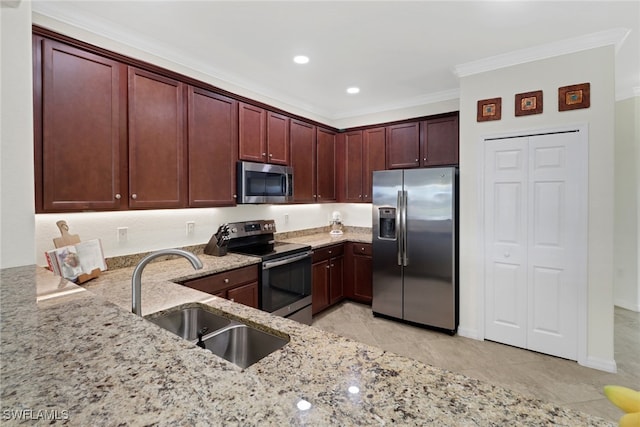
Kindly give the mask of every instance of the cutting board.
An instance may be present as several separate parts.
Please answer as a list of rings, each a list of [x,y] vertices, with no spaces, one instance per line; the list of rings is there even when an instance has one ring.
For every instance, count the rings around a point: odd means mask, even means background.
[[[74,245],[80,243],[80,239],[78,235],[69,233],[69,228],[65,220],[55,222],[61,232],[61,237],[54,238],[53,241],[56,248],[64,247],[65,246]]]

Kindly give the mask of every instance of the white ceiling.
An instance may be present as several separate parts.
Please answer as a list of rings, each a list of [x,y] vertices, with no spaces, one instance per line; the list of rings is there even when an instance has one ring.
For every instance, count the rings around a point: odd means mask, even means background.
[[[234,85],[332,120],[457,98],[458,76],[488,67],[497,67],[607,44],[616,44],[616,92],[619,99],[637,95],[640,82],[640,1],[634,1],[492,1],[350,1],[253,1],[78,1],[34,0],[33,12],[90,31],[193,69]],[[293,64],[292,57],[298,54],[308,55],[311,60],[307,65]],[[353,85],[361,87],[359,95],[347,95],[346,88]]]

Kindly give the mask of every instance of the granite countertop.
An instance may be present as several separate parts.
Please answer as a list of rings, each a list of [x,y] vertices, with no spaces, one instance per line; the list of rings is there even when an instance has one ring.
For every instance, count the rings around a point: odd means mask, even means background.
[[[4,421],[34,420],[45,425],[52,416],[69,425],[342,425],[599,425],[615,425],[604,420],[527,397],[497,386],[446,371],[326,332],[175,284],[173,281],[256,263],[257,258],[229,255],[219,258],[201,256],[206,269],[195,272],[184,258],[149,264],[143,276],[142,295],[143,314],[198,300],[219,313],[290,336],[290,343],[244,370],[130,313],[130,281],[132,268],[109,271],[83,288],[62,281],[41,267],[29,266],[1,270],[0,328],[1,338],[0,405]],[[301,399],[310,403],[310,409],[297,409]]]

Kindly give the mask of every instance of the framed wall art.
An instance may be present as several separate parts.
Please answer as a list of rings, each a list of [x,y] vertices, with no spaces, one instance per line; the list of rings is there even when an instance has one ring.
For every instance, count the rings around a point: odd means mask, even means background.
[[[522,116],[526,115],[539,114],[543,112],[543,92],[540,90],[536,91],[518,94],[515,95],[515,116]]]
[[[590,107],[590,83],[579,84],[561,87],[558,90],[558,107],[559,111],[565,111],[577,109],[588,108]]]
[[[496,120],[501,120],[501,98],[490,98],[492,99],[479,100],[477,104],[477,122]]]

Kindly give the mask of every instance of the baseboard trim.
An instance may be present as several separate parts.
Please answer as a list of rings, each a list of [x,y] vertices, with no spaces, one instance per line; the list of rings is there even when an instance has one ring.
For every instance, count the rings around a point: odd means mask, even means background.
[[[640,312],[640,304],[634,304],[633,302],[625,300],[619,299],[615,299],[614,301],[614,305],[622,308],[636,312]]]
[[[578,361],[579,364],[583,366],[595,369],[612,373],[617,373],[617,365],[615,360],[610,360],[602,359],[590,356],[589,356],[583,361]]]
[[[474,329],[461,327],[459,326],[457,331],[458,335],[464,337],[473,339],[478,340],[483,340],[483,338],[479,336],[478,330]]]

